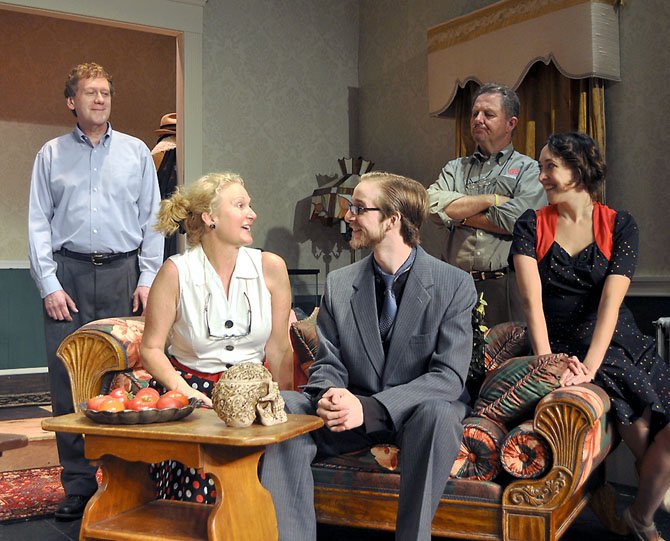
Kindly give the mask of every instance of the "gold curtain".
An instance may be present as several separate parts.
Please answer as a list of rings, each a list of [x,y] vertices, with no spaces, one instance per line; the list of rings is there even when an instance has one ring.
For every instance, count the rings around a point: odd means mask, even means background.
[[[605,135],[604,84],[600,78],[570,79],[561,74],[552,62],[546,65],[541,61],[533,65],[517,90],[521,105],[519,120],[513,138],[513,143],[516,150],[536,159],[549,134],[556,132],[578,131],[587,133],[596,141],[605,158]],[[456,138],[455,145],[457,156],[469,155],[474,151],[475,145],[470,134],[470,117],[472,97],[479,85],[471,81],[457,95],[455,99]],[[604,201],[605,185],[598,197],[598,201]]]

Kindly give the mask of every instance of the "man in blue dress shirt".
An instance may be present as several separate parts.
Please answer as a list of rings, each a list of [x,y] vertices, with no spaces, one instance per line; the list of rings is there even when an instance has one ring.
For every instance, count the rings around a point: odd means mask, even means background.
[[[102,66],[92,63],[76,65],[68,76],[65,88],[66,104],[78,121],[74,131],[46,143],[37,154],[32,173],[29,207],[29,255],[32,275],[43,299],[46,345],[53,411],[54,416],[73,412],[70,383],[65,368],[54,354],[62,340],[82,325],[99,318],[130,315],[144,309],[152,282],[162,262],[163,237],[153,229],[160,199],[155,167],[148,147],[138,139],[113,130],[109,121],[113,88],[112,79]],[[61,479],[66,496],[56,510],[56,519],[69,520],[81,517],[87,501],[97,489],[96,470],[84,457],[82,436],[58,433],[57,438],[59,458],[63,468]]]

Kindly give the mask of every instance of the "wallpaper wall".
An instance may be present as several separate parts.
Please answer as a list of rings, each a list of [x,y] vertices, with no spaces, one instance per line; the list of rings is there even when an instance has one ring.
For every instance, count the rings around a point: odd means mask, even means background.
[[[111,120],[114,128],[139,137],[151,148],[156,142],[154,131],[158,127],[162,114],[175,111],[176,47],[174,38],[155,34],[0,10],[0,55],[2,62],[0,73],[0,138],[2,145],[0,156],[0,210],[5,234],[0,237],[0,263],[17,262],[21,265],[27,263],[27,212],[30,177],[35,154],[47,140],[72,130],[75,120],[65,104],[63,92],[65,78],[72,67],[80,62],[93,61],[100,63],[111,73],[115,83]]]
[[[245,180],[258,218],[253,231],[255,246],[276,252],[285,258],[289,268],[319,268],[322,274],[350,262],[349,252],[337,228],[309,221],[309,198],[313,190],[339,174],[338,157],[357,155],[355,94],[358,84],[358,1],[288,0],[280,1],[246,0],[209,2],[205,5],[204,48],[204,135],[203,162],[205,171],[230,170],[240,173]]]
[[[444,163],[453,157],[453,120],[429,118],[428,114],[426,68],[426,31],[429,27],[488,5],[494,1],[454,0],[361,0],[359,70],[360,76],[360,139],[362,152],[377,163],[376,169],[385,169],[413,177],[427,185],[436,179]],[[670,281],[670,229],[667,225],[666,213],[670,205],[670,194],[665,185],[665,163],[670,140],[665,120],[670,108],[670,88],[665,74],[670,73],[670,56],[658,53],[670,47],[670,35],[664,30],[670,17],[670,3],[663,0],[650,0],[646,2],[626,2],[620,16],[620,38],[622,82],[607,84],[606,92],[608,178],[607,185],[607,202],[615,208],[628,209],[636,217],[641,231],[640,260],[636,277],[660,277]],[[437,255],[443,236],[431,224],[423,232],[424,246]],[[505,53],[502,47],[493,55]]]
[[[427,185],[435,179],[442,165],[453,156],[453,120],[429,118],[426,93],[426,30],[431,26],[491,4],[494,0],[247,0],[221,0],[205,3],[203,58],[204,88],[204,170],[234,169],[246,179],[259,218],[254,230],[255,245],[281,253],[290,267],[317,268],[324,272],[350,263],[350,254],[337,229],[308,222],[310,192],[339,174],[337,157],[361,155],[375,162],[375,168],[413,176]],[[3,142],[0,210],[8,233],[0,239],[0,261],[26,259],[25,209],[30,171],[35,152],[45,140],[70,129],[72,120],[61,99],[62,80],[69,67],[89,54],[110,68],[117,80],[113,119],[115,127],[140,136],[151,146],[154,128],[165,109],[174,109],[174,40],[168,37],[90,25],[0,11],[1,94],[0,131]],[[670,58],[656,53],[668,48],[670,38],[662,26],[670,18],[670,3],[660,0],[625,3],[620,20],[623,82],[608,84],[606,93],[609,175],[608,203],[633,212],[641,227],[641,257],[638,276],[666,276],[670,273],[668,245],[670,238],[664,211],[669,205],[661,161],[670,138],[663,124],[670,93],[662,75],[668,72]],[[429,225],[424,233],[424,246],[437,253],[441,238]]]
[[[363,153],[375,162],[377,170],[386,170],[408,176],[428,185],[436,179],[443,165],[454,156],[454,122],[450,119],[430,117],[428,113],[426,35],[428,28],[495,2],[484,0],[451,0],[447,2],[439,0],[362,0],[361,5],[361,42],[359,56],[360,90],[360,140]],[[440,255],[440,234],[436,227],[429,222],[422,233],[422,244],[431,254]]]
[[[631,210],[640,227],[640,260],[636,276],[661,276],[670,281],[670,230],[667,217],[670,206],[667,172],[667,158],[670,141],[667,118],[670,113],[670,88],[667,75],[670,71],[670,56],[661,52],[670,49],[670,34],[666,31],[670,17],[670,2],[663,0],[650,0],[646,2],[626,2],[620,17],[620,38],[622,82],[607,86],[606,94],[608,182],[607,193],[608,203],[614,207]]]

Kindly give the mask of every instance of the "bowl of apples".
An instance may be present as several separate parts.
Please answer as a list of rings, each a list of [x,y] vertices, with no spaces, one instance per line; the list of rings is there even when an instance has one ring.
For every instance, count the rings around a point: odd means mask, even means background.
[[[144,424],[174,421],[184,418],[192,413],[194,409],[200,405],[201,401],[195,398],[190,398],[177,391],[168,391],[162,395],[155,389],[149,387],[143,388],[134,394],[127,391],[121,387],[114,389],[105,395],[98,395],[81,404],[81,409],[88,418],[95,422],[106,424]]]

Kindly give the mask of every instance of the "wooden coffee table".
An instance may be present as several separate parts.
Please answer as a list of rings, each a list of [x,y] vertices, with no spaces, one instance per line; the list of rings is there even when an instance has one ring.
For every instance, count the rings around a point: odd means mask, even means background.
[[[186,418],[174,422],[137,425],[106,425],[93,422],[81,412],[47,419],[42,422],[43,430],[85,434],[85,458],[100,462],[103,469],[102,485],[88,503],[81,523],[80,540],[94,539],[150,541],[159,540],[229,540],[270,541],[278,538],[274,508],[270,494],[261,486],[257,472],[259,460],[266,446],[286,440],[319,428],[324,424],[320,418],[308,415],[288,415],[288,422],[268,427],[256,424],[246,428],[227,428],[213,410],[198,409]],[[178,460],[188,467],[200,469],[214,478],[217,494],[217,501],[212,505],[166,500],[156,500],[154,482],[149,478],[147,463],[157,463],[165,460]]]

